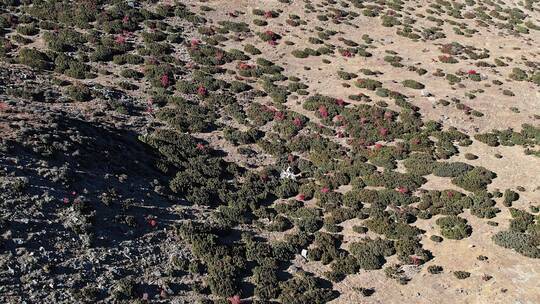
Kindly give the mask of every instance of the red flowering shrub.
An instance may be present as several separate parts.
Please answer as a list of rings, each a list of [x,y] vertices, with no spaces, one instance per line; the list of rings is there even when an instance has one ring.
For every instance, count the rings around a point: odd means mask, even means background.
[[[326,118],[328,117],[328,111],[326,107],[327,106],[321,105],[318,110],[321,117]]]
[[[353,56],[352,52],[351,52],[348,50],[343,50],[342,52],[341,50],[341,55],[345,57],[348,57],[349,58]]]
[[[191,39],[190,44],[191,47],[193,48],[197,48],[199,46],[200,42],[198,39]]]
[[[162,87],[167,88],[170,84],[169,76],[167,74],[163,74],[165,75],[162,75],[160,79],[160,84],[161,82]]]
[[[204,86],[200,86],[199,88],[198,86],[197,93],[197,94],[204,97],[205,95],[206,97],[208,93],[206,88]]]
[[[248,70],[252,68],[252,66],[246,63],[241,62],[240,64],[239,62],[238,68],[241,70]]]
[[[267,42],[271,41],[275,41],[281,38],[281,36],[274,32],[270,30],[267,30],[259,34],[259,36],[263,41]]]
[[[241,304],[242,302],[242,300],[241,300],[239,295],[235,295],[235,296],[228,298],[228,300],[230,303],[231,304]]]
[[[278,112],[275,112],[274,117],[275,120],[280,121],[284,120],[285,116],[286,115],[282,112],[280,111],[276,111]]]
[[[398,192],[404,194],[408,193],[408,189],[405,187],[398,187],[397,190]]]
[[[116,43],[120,45],[121,45],[125,44],[126,40],[126,37],[122,35],[118,35],[115,40],[115,44]]]

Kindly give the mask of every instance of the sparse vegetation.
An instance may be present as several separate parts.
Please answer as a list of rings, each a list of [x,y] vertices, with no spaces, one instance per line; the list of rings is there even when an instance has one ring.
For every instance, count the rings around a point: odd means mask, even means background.
[[[531,89],[540,84],[537,59],[530,51],[539,35],[535,2],[435,1],[422,5],[409,1],[247,1],[245,6],[207,1],[50,1],[4,1],[0,15],[0,165],[0,246],[6,254],[0,254],[0,274],[9,302],[91,303],[95,302],[286,303],[311,304],[371,297],[373,301],[397,301],[382,290],[351,283],[360,272],[405,284],[413,280],[411,287],[393,285],[406,303],[415,292],[435,303],[434,293],[455,302],[455,297],[434,283],[451,273],[456,277],[444,286],[451,290],[472,275],[444,257],[450,249],[465,260],[463,264],[481,263],[490,274],[472,274],[488,281],[494,276],[502,287],[509,283],[508,267],[495,263],[508,257],[535,281],[533,259],[540,258],[536,186],[532,180],[540,137]],[[499,298],[531,301],[531,284],[524,281],[522,288],[502,291]],[[417,286],[435,289],[431,292],[402,290]],[[463,292],[460,301],[470,301],[473,294]],[[472,255],[463,248],[476,248]]]

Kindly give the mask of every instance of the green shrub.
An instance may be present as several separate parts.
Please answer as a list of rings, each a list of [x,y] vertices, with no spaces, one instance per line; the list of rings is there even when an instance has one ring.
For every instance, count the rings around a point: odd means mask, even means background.
[[[209,286],[212,293],[216,295],[221,296],[227,297],[238,293],[238,289],[237,268],[233,261],[233,258],[229,256],[224,256],[226,257],[213,259],[209,258],[207,260],[207,272],[208,270],[207,282]]]
[[[118,55],[113,56],[113,62],[118,65],[129,64],[136,65],[140,64],[144,62],[144,58],[138,55],[134,54],[122,54]]]
[[[253,45],[251,44],[246,44],[244,47],[244,51],[252,55],[257,55],[261,54],[261,51]]]
[[[375,289],[371,288],[359,287],[354,287],[356,288],[352,288],[356,291],[361,295],[364,297],[368,297],[374,294],[375,293]]]
[[[495,234],[492,239],[496,244],[502,247],[509,249],[513,249],[517,252],[525,256],[532,258],[540,258],[540,250],[538,247],[540,243],[538,236],[535,237],[534,235],[528,233],[524,233],[516,231],[512,231],[501,231]]]
[[[403,59],[402,57],[398,56],[387,55],[382,59],[386,62],[393,63],[398,63],[402,61]]]
[[[382,87],[382,83],[376,80],[371,79],[367,78],[361,78],[363,79],[358,79],[355,83],[356,86],[360,88],[365,88],[369,90],[374,91],[378,88],[380,88]]]
[[[442,272],[443,271],[443,267],[442,266],[434,265],[429,265],[427,269],[430,274],[438,274]]]
[[[278,216],[273,219],[273,221],[265,228],[269,231],[274,231],[281,232],[285,231],[289,229],[293,226],[290,220],[283,216]]]
[[[337,74],[339,78],[346,80],[350,80],[355,78],[359,75],[356,74],[343,71],[338,71]]]
[[[174,74],[175,70],[173,66],[166,64],[162,64],[158,65],[150,65],[145,68],[145,76],[149,81],[153,87],[167,88],[167,87],[175,85],[175,79]],[[166,82],[164,81],[166,78]]]
[[[82,62],[70,57],[63,54],[59,54],[56,58],[54,63],[56,72],[62,73],[70,77],[78,79],[91,78],[90,70],[90,66],[89,66]]]
[[[526,72],[525,71],[517,67],[512,69],[512,73],[508,76],[512,79],[518,81],[523,81],[527,80],[528,76]]]
[[[480,74],[469,74],[468,76],[470,80],[477,81],[481,81],[481,77]]]
[[[196,105],[192,105],[187,102],[183,102],[175,107],[165,107],[156,112],[156,117],[168,123],[171,127],[183,132],[208,132],[214,128],[215,115],[203,106]]]
[[[461,175],[473,169],[474,167],[468,164],[461,162],[437,162],[434,167],[433,174],[440,177],[456,177]]]
[[[322,220],[320,219],[318,215],[312,214],[306,214],[306,215],[295,220],[295,224],[301,231],[305,231],[311,233],[313,233],[317,231],[322,228],[323,224]]]
[[[274,114],[265,107],[262,105],[258,103],[252,103],[247,109],[246,113],[248,118],[257,126],[262,126],[264,125],[273,119],[274,115]]]
[[[445,237],[450,239],[454,239],[458,240],[469,237],[472,232],[472,226],[468,225],[466,219],[455,216],[450,216],[446,217],[443,217],[436,220],[436,224],[441,227],[441,234]]]
[[[540,71],[539,73],[538,71],[534,73],[531,77],[531,81],[535,84],[539,86],[540,86]]]
[[[31,24],[27,25],[20,25],[16,27],[17,32],[21,34],[21,35],[32,36],[37,35],[39,32],[39,28],[37,28],[34,24]]]
[[[324,304],[336,297],[330,288],[325,288],[316,278],[306,273],[302,272],[296,274],[290,279],[284,282],[280,282],[279,286],[282,292],[279,296],[279,300],[283,303],[298,304]]]
[[[477,258],[477,260],[482,261],[487,261],[488,259],[488,257],[483,255],[479,255]]]
[[[475,167],[475,168],[459,176],[452,179],[452,183],[466,190],[473,192],[485,190],[488,184],[490,184],[496,176],[496,174],[482,167]]]
[[[404,80],[402,83],[404,86],[409,88],[416,89],[424,89],[425,87],[425,85],[414,80]]]
[[[307,52],[304,50],[293,50],[291,53],[294,57],[299,58],[307,58],[309,56],[308,52]]]
[[[47,47],[52,50],[58,52],[65,52],[69,51],[82,49],[84,44],[88,41],[85,36],[75,30],[67,28],[68,29],[60,29],[57,33],[51,32],[46,32],[43,34],[43,38],[47,44]]]
[[[516,192],[509,189],[507,189],[506,191],[505,189],[504,196],[503,205],[507,207],[510,207],[512,204],[512,202],[517,201],[519,198],[519,194]]]
[[[280,198],[288,198],[298,194],[299,185],[296,181],[289,179],[283,179],[279,185],[278,185],[274,191],[275,195],[279,197]]]
[[[402,269],[400,264],[392,264],[384,269],[384,273],[387,278],[396,280],[398,282],[402,285],[403,285],[407,284],[410,280],[410,278],[409,277],[405,275],[404,270]]]
[[[448,74],[447,73],[446,78],[450,83],[451,84],[457,83],[461,82],[461,78],[453,74]]]
[[[487,133],[483,134],[476,134],[474,137],[475,139],[488,145],[494,147],[498,146],[500,144],[497,135],[493,133]]]
[[[67,95],[72,99],[75,101],[80,102],[84,102],[88,101],[92,99],[92,92],[89,88],[82,84],[74,84],[76,85],[72,85],[67,88]]]
[[[474,154],[470,153],[465,153],[464,157],[468,160],[474,160],[478,159],[478,156]]]
[[[456,278],[461,279],[465,279],[469,278],[471,274],[469,272],[463,271],[454,271],[453,273]]]
[[[485,190],[477,191],[466,200],[466,204],[470,203],[469,207],[471,211],[471,214],[481,218],[492,218],[496,216],[496,213],[500,212],[499,208],[494,207],[496,203]]]
[[[233,81],[230,83],[230,87],[229,89],[234,93],[239,93],[251,90],[252,88],[253,87],[243,82],[237,81]]]
[[[409,174],[405,174],[393,171],[384,171],[383,173],[377,172],[364,177],[364,182],[369,186],[381,187],[385,187],[389,189],[394,189],[402,187],[407,189],[410,191],[414,191],[427,181],[426,179],[420,176]]]
[[[254,19],[253,21],[253,25],[254,24],[258,26],[267,26],[268,24],[269,23],[264,20],[260,19]]]
[[[468,198],[461,193],[453,190],[438,191],[434,190],[430,190],[422,195],[421,201],[418,205],[418,209],[427,211],[433,215],[439,214],[450,215],[456,215],[460,214],[463,210],[464,206],[464,200]]]
[[[329,274],[330,274],[329,279],[334,282],[338,282],[344,279],[346,275],[350,274],[354,274],[358,272],[359,268],[357,259],[353,255],[348,255],[344,257],[340,257],[330,265],[332,270]]]
[[[353,231],[360,234],[364,234],[368,231],[367,227],[362,226],[358,226],[356,225],[354,226],[353,227]]]
[[[407,172],[414,175],[418,175],[423,176],[431,174],[436,166],[436,163],[431,155],[426,153],[412,153],[408,158],[403,161],[403,164],[407,170]]]
[[[253,281],[255,285],[254,295],[260,298],[268,300],[276,298],[280,294],[279,281],[277,275],[277,267],[265,266],[257,266],[253,268]]]
[[[322,40],[315,37],[309,37],[308,40],[309,43],[314,44],[323,44],[324,42]]]
[[[104,62],[112,60],[114,55],[116,55],[116,52],[112,47],[100,44],[96,46],[94,51],[90,54],[90,59],[95,62]]]
[[[122,77],[134,79],[140,79],[144,77],[144,74],[135,70],[131,69],[123,69],[120,74]]]
[[[269,81],[264,81],[262,84],[264,91],[271,97],[274,102],[279,103],[285,103],[287,100],[287,98],[290,94],[286,86],[276,85],[275,84]]]
[[[429,237],[431,238],[430,239],[435,242],[439,243],[443,241],[443,238],[439,236],[435,235],[433,235]]]
[[[508,96],[515,96],[515,95],[511,90],[505,89],[502,91],[503,95]]]
[[[44,70],[51,69],[52,67],[51,61],[49,57],[44,53],[40,51],[35,49],[24,48],[19,51],[17,59],[18,59],[19,63],[26,65],[39,70]]]
[[[349,250],[357,259],[361,269],[371,270],[376,269],[381,269],[387,260],[384,258],[390,256],[396,253],[393,241],[386,240],[380,239],[371,239],[367,238],[359,242],[351,243]]]
[[[218,24],[224,28],[228,31],[237,32],[237,33],[244,32],[249,32],[249,26],[247,23],[241,22],[237,22],[222,20],[224,21],[218,21]]]
[[[133,278],[129,277],[130,278],[124,278],[117,281],[114,285],[111,291],[111,295],[112,295],[114,299],[120,300],[133,299],[135,295],[135,291],[136,285],[135,281]]]

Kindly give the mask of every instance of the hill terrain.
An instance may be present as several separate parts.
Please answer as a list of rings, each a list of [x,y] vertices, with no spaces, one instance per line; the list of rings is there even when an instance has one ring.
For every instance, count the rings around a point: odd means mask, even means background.
[[[288,0],[122,1],[118,0],[40,1],[8,0],[0,4],[0,303],[312,303],[540,303],[540,3],[534,0],[514,1],[469,0],[449,1]]]

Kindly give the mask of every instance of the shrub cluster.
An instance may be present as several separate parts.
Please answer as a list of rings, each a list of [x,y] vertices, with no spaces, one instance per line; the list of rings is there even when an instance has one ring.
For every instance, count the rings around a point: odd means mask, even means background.
[[[441,234],[445,237],[450,239],[454,239],[458,240],[469,237],[472,232],[472,227],[467,224],[467,220],[463,218],[456,216],[448,216],[446,217],[442,217],[436,220],[436,224],[441,227]]]
[[[487,185],[491,183],[492,179],[496,177],[495,173],[486,169],[482,167],[476,167],[471,170],[452,179],[452,183],[466,190],[473,192],[485,190]]]
[[[424,89],[425,87],[425,85],[414,80],[410,80],[410,79],[408,80],[404,80],[402,83],[404,86],[409,88],[416,89]]]
[[[537,217],[525,211],[513,208],[510,208],[510,212],[512,216],[512,220],[510,222],[509,230],[499,232],[492,237],[493,240],[496,244],[505,248],[512,249],[525,256],[532,258],[540,258],[540,236],[539,232],[540,222]]]
[[[35,49],[23,48],[19,51],[17,59],[20,63],[31,67],[39,70],[43,70],[52,69],[53,65],[50,58],[44,53]]]

